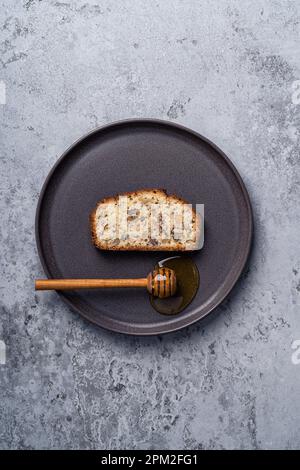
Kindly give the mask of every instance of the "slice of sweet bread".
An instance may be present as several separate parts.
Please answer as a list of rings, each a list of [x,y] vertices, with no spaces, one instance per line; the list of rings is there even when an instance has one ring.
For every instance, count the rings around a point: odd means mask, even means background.
[[[186,201],[174,195],[167,195],[166,191],[161,189],[143,189],[133,192],[125,193],[103,199],[99,202],[90,216],[90,222],[93,242],[97,248],[105,250],[115,250],[164,251],[188,251],[200,249],[200,244],[202,225],[200,216]]]

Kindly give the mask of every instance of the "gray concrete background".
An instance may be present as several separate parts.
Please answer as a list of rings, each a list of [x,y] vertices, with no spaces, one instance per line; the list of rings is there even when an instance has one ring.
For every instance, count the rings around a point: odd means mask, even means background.
[[[99,448],[186,449],[217,448],[300,448],[300,366],[292,363],[292,342],[300,338],[299,307],[300,284],[299,225],[299,138],[300,106],[292,102],[292,83],[300,78],[300,2],[284,0],[153,1],[137,0],[108,1],[2,0],[0,4],[0,78],[6,85],[6,105],[0,105],[1,153],[1,301],[0,338],[7,343],[7,363],[1,366],[0,448]],[[135,338],[114,334],[94,327],[69,310],[53,292],[35,296],[32,280],[42,274],[34,240],[34,215],[39,192],[48,172],[61,153],[77,138],[98,125],[129,117],[157,117],[182,123],[209,137],[230,156],[244,178],[252,200],[256,227],[254,248],[249,269],[232,294],[210,321],[165,337]]]

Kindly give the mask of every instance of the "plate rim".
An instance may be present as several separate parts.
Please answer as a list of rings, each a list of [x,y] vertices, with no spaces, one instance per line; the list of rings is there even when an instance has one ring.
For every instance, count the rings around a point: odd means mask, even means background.
[[[38,200],[35,216],[35,236],[38,254],[43,269],[47,277],[51,279],[51,274],[44,258],[41,240],[39,230],[39,222],[43,204],[44,197],[52,177],[59,166],[75,147],[93,135],[100,133],[111,128],[129,124],[151,124],[174,128],[185,132],[203,141],[212,147],[225,161],[230,168],[238,182],[242,192],[246,205],[247,213],[248,229],[246,247],[235,275],[230,278],[222,293],[203,313],[200,318],[181,317],[177,324],[171,324],[165,329],[165,323],[158,324],[150,328],[146,327],[123,327],[123,321],[120,325],[117,321],[116,326],[107,324],[105,320],[101,319],[97,322],[89,318],[84,312],[65,296],[63,292],[56,291],[60,298],[74,311],[93,324],[97,326],[113,332],[136,336],[153,336],[171,333],[185,328],[205,318],[211,313],[223,302],[233,289],[240,277],[244,269],[250,254],[253,238],[253,230],[254,226],[253,215],[253,211],[249,195],[244,182],[237,169],[233,163],[225,153],[215,144],[211,140],[199,133],[181,124],[166,120],[153,118],[129,118],[111,122],[97,127],[93,129],[74,141],[61,155],[51,168],[42,186]]]

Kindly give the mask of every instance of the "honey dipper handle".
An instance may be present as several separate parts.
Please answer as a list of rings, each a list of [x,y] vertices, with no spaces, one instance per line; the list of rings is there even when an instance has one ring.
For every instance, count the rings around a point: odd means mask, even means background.
[[[137,279],[39,279],[35,281],[35,290],[62,290],[83,289],[106,288],[131,287],[147,287],[147,278],[141,278]]]

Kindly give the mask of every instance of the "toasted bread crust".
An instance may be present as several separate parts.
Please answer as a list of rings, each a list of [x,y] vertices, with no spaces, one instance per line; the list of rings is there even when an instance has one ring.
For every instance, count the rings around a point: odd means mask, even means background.
[[[152,189],[141,189],[136,191],[120,193],[114,196],[104,198],[98,202],[96,206],[90,215],[90,224],[92,243],[99,249],[107,251],[186,251],[193,251],[197,248],[188,249],[184,243],[179,242],[171,246],[168,244],[161,244],[153,246],[147,244],[120,246],[100,241],[97,235],[97,223],[96,216],[97,210],[101,204],[114,202],[121,196],[142,196],[144,192],[148,197],[151,192],[157,196],[161,195],[181,204],[189,204],[187,201],[173,194],[168,196],[165,189],[150,188]],[[199,215],[192,207],[192,212],[195,217],[196,233],[199,234],[201,228]]]

